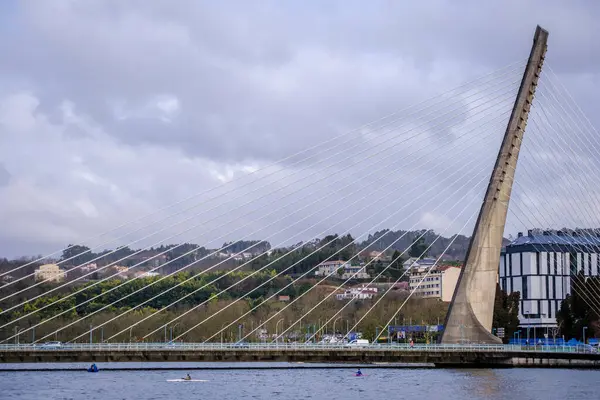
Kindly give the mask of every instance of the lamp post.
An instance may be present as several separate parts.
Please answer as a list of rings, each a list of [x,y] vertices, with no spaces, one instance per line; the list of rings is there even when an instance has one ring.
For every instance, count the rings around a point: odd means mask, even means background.
[[[177,323],[176,324],[171,326],[170,329],[170,341],[173,342],[173,335],[174,329],[175,329],[178,324],[179,326],[179,322]]]
[[[276,324],[275,331],[276,338],[275,339],[277,345],[278,343],[278,327],[279,323],[284,321],[284,319],[282,318],[278,320]]]
[[[376,334],[374,339],[374,343],[376,343],[378,342],[379,332],[379,328],[381,328],[381,332],[383,333],[383,330],[386,328],[383,326],[378,325],[377,327],[376,325]]]
[[[222,346],[223,343],[223,332],[224,328],[227,323],[228,322],[226,322],[222,324],[222,327],[220,331],[220,340]]]
[[[336,331],[335,329],[336,321],[342,318],[341,316],[339,317],[338,317],[334,320],[333,325],[333,334],[335,338],[336,336]]]
[[[583,336],[583,344],[587,343],[585,341],[585,332],[588,327],[586,326],[584,326],[582,330]]]

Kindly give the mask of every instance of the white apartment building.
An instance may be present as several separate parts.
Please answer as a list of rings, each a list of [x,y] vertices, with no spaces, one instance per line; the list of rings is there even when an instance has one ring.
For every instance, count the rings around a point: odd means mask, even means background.
[[[37,269],[34,272],[35,279],[38,281],[43,281],[60,282],[64,280],[66,276],[66,272],[59,268],[59,266],[55,264],[46,264],[42,265]]]
[[[335,261],[325,261],[320,263],[317,267],[315,274],[317,276],[327,276],[336,273],[340,268],[344,268],[344,270],[348,269],[351,267],[350,263],[346,261],[337,260]]]
[[[338,271],[343,268],[343,272],[341,276],[342,279],[368,279],[370,276],[366,271],[364,266],[354,266],[350,264],[350,262],[338,260],[336,261],[325,261],[319,264],[315,272],[315,276],[325,276],[340,277]]]
[[[408,271],[408,270],[412,268],[425,267],[423,268],[433,267],[436,263],[436,259],[434,258],[426,258],[420,259],[412,257],[411,257],[403,263],[403,265],[404,269]]]
[[[443,266],[421,266],[410,268],[409,290],[414,293],[415,296],[423,298],[436,298],[447,303],[451,301],[461,272],[461,267],[457,266],[442,265]]]
[[[358,300],[371,299],[377,295],[378,289],[379,288],[373,287],[360,286],[362,287],[356,287],[348,289],[341,293],[336,294],[336,300],[345,300],[354,299]]]
[[[600,237],[579,232],[545,231],[537,234],[530,230],[526,236],[519,232],[518,238],[509,244],[501,254],[499,270],[500,287],[508,293],[520,292],[521,298],[519,313],[520,327],[552,328],[557,326],[556,314],[566,296],[571,293],[571,278],[582,271],[585,276],[599,276],[599,267]]]

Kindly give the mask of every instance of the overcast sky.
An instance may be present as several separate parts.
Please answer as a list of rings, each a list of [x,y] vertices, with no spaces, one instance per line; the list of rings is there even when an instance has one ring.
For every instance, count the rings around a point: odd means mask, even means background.
[[[456,1],[237,1],[201,2],[197,1],[97,0],[6,1],[0,5],[0,256],[43,254],[95,235],[329,139],[457,85],[527,57],[536,23],[550,30],[548,63],[597,127],[600,4],[596,1]],[[217,188],[218,201],[232,200],[221,209],[235,219],[220,221],[207,200],[194,211],[205,211],[204,219],[215,217],[182,238],[208,246],[248,234],[260,239],[298,221],[297,231],[322,220],[323,214],[300,221],[308,212],[331,204],[331,198],[309,206],[321,194],[303,191],[304,200],[271,217],[272,227],[234,213],[235,207],[264,194],[263,209],[254,216],[276,210],[266,200],[272,187],[299,188],[292,181],[273,177],[236,191],[240,197]],[[438,230],[453,217],[434,210],[435,204],[418,207],[413,222]],[[183,229],[166,227],[177,219],[147,227],[127,238],[134,239],[164,228],[156,242]],[[277,167],[298,172],[299,164],[323,178],[339,169],[285,161]],[[370,197],[378,209],[388,213],[397,208],[383,190]],[[351,217],[334,231],[350,228],[358,216],[368,216],[372,209],[352,217],[345,211],[336,221]],[[335,157],[350,163],[357,160],[360,148]],[[394,157],[406,158],[419,152],[406,144]],[[308,210],[284,221],[278,221],[303,204]],[[381,226],[411,227],[395,217]],[[431,161],[444,158],[434,145],[428,149]],[[320,226],[298,235],[303,241],[320,232]],[[485,146],[492,163],[498,143]],[[112,233],[89,244],[101,244],[120,235]],[[412,171],[393,169],[400,181]],[[359,139],[367,149],[372,138],[366,134]],[[333,195],[331,183],[316,191]],[[246,224],[238,233],[228,233],[221,225],[231,230]],[[347,180],[363,185],[356,174]],[[427,185],[453,186],[439,181]],[[388,170],[374,175],[385,178]]]

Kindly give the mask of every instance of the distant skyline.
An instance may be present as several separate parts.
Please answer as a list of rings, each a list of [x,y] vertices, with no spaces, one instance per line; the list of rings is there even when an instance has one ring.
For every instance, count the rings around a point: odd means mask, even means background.
[[[548,63],[595,126],[600,126],[598,108],[600,5],[597,1],[425,1],[407,4],[386,1],[264,2],[225,1],[208,3],[193,1],[59,1],[21,2],[11,0],[0,3],[0,147],[0,257],[45,254],[83,240],[252,171],[489,72],[526,58],[537,23],[550,31]],[[272,245],[284,239],[285,229],[315,208],[275,223],[318,195],[306,194],[304,200],[259,224],[240,214],[239,220],[206,223],[206,235],[197,229],[164,243],[192,242],[209,247],[238,239],[262,239],[273,233]],[[398,228],[411,229],[412,223],[441,232],[448,225],[447,237],[459,229],[466,217],[452,223],[444,211],[425,207]],[[573,218],[561,211],[565,204],[582,203],[570,197],[574,190],[552,199],[557,224],[584,226],[587,217]],[[297,231],[315,223],[316,227],[289,241],[309,240],[333,222],[318,222],[340,207],[332,207],[298,224]],[[225,213],[251,198],[271,212],[262,185],[238,189],[244,196],[222,209]],[[515,199],[524,209],[541,210],[540,202],[548,200],[532,188],[525,198],[520,187],[515,187]],[[543,225],[544,219],[527,219],[510,216],[505,236]],[[382,191],[373,195],[378,211],[389,212],[398,208],[384,200],[398,195]],[[171,228],[160,222],[154,230],[166,228],[162,234],[141,243],[149,246],[190,226]],[[498,145],[491,140],[477,149],[493,160]],[[387,172],[400,180],[418,173],[409,168]],[[592,200],[586,205],[592,224],[600,204]],[[154,231],[147,229],[118,241],[121,245]],[[85,244],[95,246],[120,235],[113,233]],[[398,151],[398,158],[408,157],[414,148],[407,146]],[[524,156],[524,162],[532,172],[539,162]],[[290,181],[265,178],[278,189]],[[207,209],[207,219],[214,215],[213,202],[197,209]],[[442,175],[434,185],[453,187]],[[352,222],[344,222],[332,232],[342,233]],[[356,236],[372,225],[367,223],[351,232]],[[481,195],[484,184],[472,188],[472,196]],[[392,229],[399,217],[378,226]],[[523,182],[538,182],[542,176],[523,177]],[[461,163],[433,152],[429,157]],[[234,197],[217,188],[222,201]],[[279,167],[291,171],[299,169],[286,162]],[[225,235],[227,230],[240,226],[240,232]],[[346,153],[349,165],[356,160],[351,152]],[[322,183],[323,192],[334,189]],[[220,222],[224,227],[207,230]],[[490,173],[487,167],[475,173]],[[153,220],[166,216],[162,211]]]

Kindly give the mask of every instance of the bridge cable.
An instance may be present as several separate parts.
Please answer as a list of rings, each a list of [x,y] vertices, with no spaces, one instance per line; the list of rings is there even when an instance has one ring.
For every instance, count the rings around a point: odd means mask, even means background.
[[[280,313],[289,307],[309,292],[327,279],[331,277],[333,273],[327,275],[308,290],[299,296],[296,297],[293,301],[288,304],[265,321],[263,322],[256,328],[245,336],[244,339],[250,335],[262,326],[271,320]],[[251,312],[252,310],[241,317],[237,319],[239,320],[244,316]],[[293,324],[294,325],[301,320],[301,318]],[[445,202],[442,202],[437,208],[441,206]],[[466,185],[462,185],[460,189],[461,189]],[[352,258],[356,257],[359,253],[352,257]],[[394,243],[400,239],[399,237]],[[352,276],[356,276],[355,272]],[[417,222],[413,227],[419,223]],[[389,231],[384,234],[385,236]],[[459,191],[455,191],[456,194]],[[447,199],[451,196],[449,196],[445,199]],[[180,335],[181,336],[184,334]]]
[[[157,312],[139,321],[120,332],[112,336],[116,336],[132,327],[137,325],[142,322],[154,316],[170,307],[174,305],[185,298],[191,296],[196,292],[215,282],[217,280],[213,280],[202,287],[198,288],[173,302],[170,304],[162,308]],[[241,283],[255,274],[267,268],[278,261],[297,250],[298,248],[292,250],[280,257],[270,262],[264,266],[257,270],[252,273],[241,280],[231,285],[231,286],[212,296],[211,295],[211,299],[215,299],[217,297],[221,294],[226,292],[233,287]],[[278,277],[288,270],[292,268],[302,260],[301,260],[286,268],[285,269],[261,284],[259,287],[254,288],[251,292],[257,289]],[[185,312],[169,322],[169,324],[182,317],[188,313],[205,304],[208,300],[206,302],[202,302],[191,309]],[[146,303],[165,293],[165,292],[160,294],[137,305],[136,308]],[[392,186],[394,181],[390,181],[383,187]],[[388,179],[387,175],[386,177],[380,177],[378,180]],[[370,196],[368,192],[362,199],[364,199]],[[363,207],[360,211],[369,207],[368,205]],[[159,330],[165,326],[162,326],[156,330]],[[308,257],[316,252],[312,252]],[[112,319],[114,320],[120,316],[118,316]],[[384,167],[380,170],[386,170]],[[356,211],[353,215],[357,215]],[[250,293],[246,293],[245,297],[246,296]],[[127,310],[128,313],[131,310]],[[112,337],[108,339],[109,341]],[[346,218],[345,220],[350,219]],[[178,284],[177,286],[183,283]]]
[[[83,275],[77,278],[55,288],[51,289],[52,292],[79,280],[115,265],[118,263],[144,251],[148,250],[168,240],[190,231],[209,222],[214,221],[220,217],[231,214],[231,209],[221,214],[208,220],[193,226],[185,230],[144,248],[139,250],[116,261],[111,262],[107,265]],[[189,221],[196,217],[214,209],[214,207],[212,208],[198,213],[193,216],[164,228],[160,229],[153,233],[135,241],[124,247],[128,247],[133,244],[153,236],[165,230]],[[7,299],[39,285],[49,282],[52,278],[48,278],[13,293],[0,299],[1,302]],[[152,257],[148,260],[145,260],[131,267],[134,268],[160,256],[167,254],[184,245],[183,243],[182,243],[157,254]],[[103,254],[99,257],[81,264],[68,270],[67,272],[74,270],[97,260],[105,257],[119,250],[120,248],[109,253]],[[270,194],[266,194],[243,204],[241,207],[248,205],[255,201],[268,197]],[[459,107],[437,116],[435,119],[451,114],[451,113],[461,108]],[[279,188],[274,192],[279,192],[295,183],[296,182],[291,182]],[[98,283],[120,275],[120,273],[118,272],[99,281]],[[297,181],[302,181],[317,174],[318,170],[306,176]],[[407,133],[412,131],[419,127],[427,125],[426,123],[411,129],[403,133]],[[345,160],[341,160],[329,166],[343,164]],[[8,311],[10,311],[7,309],[0,311],[0,315]],[[335,154],[327,157],[324,161],[334,157]],[[261,187],[253,190],[252,192],[257,191],[265,187]],[[363,153],[368,150],[365,149],[356,154]],[[4,287],[14,283],[17,281],[14,281],[2,287]],[[461,115],[468,114],[468,111],[461,113]],[[28,300],[30,301],[43,295],[41,295]],[[198,250],[202,246],[198,246],[198,248],[190,252]],[[384,134],[386,134],[394,131],[393,129]],[[511,83],[513,86],[517,81]],[[244,194],[239,197],[248,196]],[[500,90],[496,90],[491,93],[493,93]],[[502,97],[500,95],[494,98]],[[284,178],[286,179],[290,177],[289,176]],[[312,181],[309,186],[313,184]],[[473,108],[479,107],[478,105]],[[30,276],[35,274],[30,274]]]
[[[164,267],[164,265],[160,266],[163,267]],[[14,322],[13,320],[11,323]],[[42,296],[37,296],[40,297]],[[159,268],[158,266],[157,268]],[[172,261],[173,261],[173,260],[172,259]],[[89,288],[89,287],[88,286],[88,288]],[[75,294],[75,293],[74,292],[74,294]]]
[[[94,239],[100,238],[114,232],[152,216],[168,210],[195,198],[212,192],[220,188],[238,181],[242,178],[263,172],[272,167],[277,166],[302,154],[315,150],[322,149],[324,144],[336,141],[338,139],[346,138],[353,133],[360,132],[372,125],[383,121],[394,116],[439,97],[450,94],[456,90],[469,86],[479,81],[495,75],[497,73],[509,69],[514,70],[522,67],[523,60],[513,63],[470,81],[459,86],[410,106],[404,109],[392,113],[384,117],[366,124],[354,130],[333,137],[325,141],[278,160],[272,163],[257,169],[245,175],[204,191],[195,194],[184,199],[161,208],[136,219],[126,222],[115,228],[113,228],[100,234],[85,239],[83,242],[87,242]],[[75,246],[71,245],[65,248],[55,251],[45,256],[33,260],[10,270],[0,273],[0,277],[13,273],[19,270],[55,256],[68,249]],[[137,230],[95,247],[62,261],[65,262],[85,254],[91,251],[119,240],[133,233],[137,232]],[[157,223],[179,214],[176,213],[157,222]],[[253,183],[262,178],[257,178]]]

